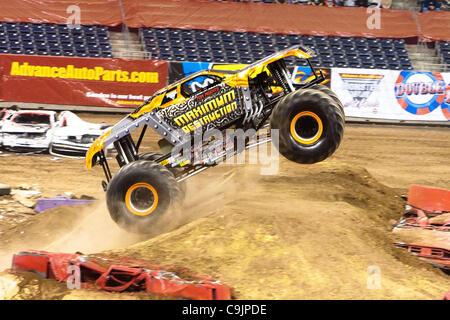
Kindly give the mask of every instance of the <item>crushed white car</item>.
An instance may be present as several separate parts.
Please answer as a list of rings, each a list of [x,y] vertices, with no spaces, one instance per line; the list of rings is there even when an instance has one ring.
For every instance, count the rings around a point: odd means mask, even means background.
[[[70,111],[64,111],[59,114],[55,111],[33,110],[21,110],[7,116],[1,124],[0,133],[3,137],[3,148],[10,151],[17,152],[48,152],[52,155],[70,157],[83,157],[93,141],[111,127],[103,123],[97,124],[84,121]]]
[[[50,129],[56,125],[56,112],[52,111],[36,110],[20,110],[22,111],[17,111],[3,123],[1,130],[3,134],[3,148],[12,151],[24,152],[31,151],[42,152],[48,150],[51,140],[51,135],[48,134]]]
[[[59,117],[57,126],[52,131],[52,141],[49,148],[49,153],[56,156],[77,157],[84,157],[91,144],[101,135],[111,127],[103,123],[97,124],[84,121],[70,111],[62,111]]]

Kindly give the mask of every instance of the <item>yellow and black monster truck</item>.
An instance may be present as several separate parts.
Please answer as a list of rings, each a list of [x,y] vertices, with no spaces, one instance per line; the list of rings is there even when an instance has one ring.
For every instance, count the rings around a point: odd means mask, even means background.
[[[326,159],[337,149],[343,136],[344,116],[342,105],[336,95],[328,88],[320,84],[324,79],[322,72],[314,70],[309,60],[313,54],[297,45],[274,54],[236,71],[210,69],[198,72],[159,91],[92,144],[86,155],[86,163],[88,170],[98,162],[103,168],[107,182],[102,182],[106,195],[107,205],[112,218],[122,227],[133,232],[145,233],[150,231],[152,225],[166,213],[170,207],[182,201],[185,179],[221,162],[226,156],[240,152],[246,148],[222,147],[232,145],[229,140],[236,137],[226,137],[225,132],[232,128],[246,132],[256,132],[263,127],[270,125],[270,130],[277,129],[278,137],[276,145],[280,153],[288,159],[298,163],[314,163]],[[302,83],[293,83],[284,59],[291,56],[306,60],[313,74],[312,80]],[[161,135],[160,147],[165,154],[155,152],[140,154],[139,149],[147,128],[151,128]],[[113,177],[105,155],[105,148],[112,143],[115,148],[120,169]],[[131,132],[140,128],[141,132],[136,142],[132,139]],[[217,132],[222,133],[225,139],[217,139]],[[216,136],[207,135],[215,131]]]

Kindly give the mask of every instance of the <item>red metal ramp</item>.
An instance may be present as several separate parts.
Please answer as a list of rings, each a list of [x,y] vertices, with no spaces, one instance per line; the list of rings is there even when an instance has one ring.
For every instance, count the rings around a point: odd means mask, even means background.
[[[105,259],[101,265],[89,256],[78,254],[54,253],[43,251],[32,251],[19,252],[13,256],[12,268],[13,270],[34,272],[44,277],[62,282],[74,281],[77,276],[82,288],[98,287],[104,290],[119,292],[130,291],[145,291],[152,294],[198,300],[231,300],[230,288],[224,284],[204,276],[201,280],[188,281],[181,278],[174,273],[159,269],[143,260],[133,260],[133,266],[113,264]]]
[[[450,212],[450,191],[443,189],[431,187],[416,185],[411,185],[409,189],[408,196],[408,204],[416,208],[418,208],[428,212]]]

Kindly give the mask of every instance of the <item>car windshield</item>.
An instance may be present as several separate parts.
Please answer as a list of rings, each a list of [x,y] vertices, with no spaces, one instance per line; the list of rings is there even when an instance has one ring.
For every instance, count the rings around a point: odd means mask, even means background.
[[[14,119],[15,124],[16,123],[23,124],[44,124],[49,125],[50,123],[50,115],[44,114],[24,113],[21,114],[18,114]]]

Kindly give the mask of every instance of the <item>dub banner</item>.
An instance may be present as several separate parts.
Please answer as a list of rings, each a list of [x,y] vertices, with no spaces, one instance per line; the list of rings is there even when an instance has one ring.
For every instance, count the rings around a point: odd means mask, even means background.
[[[331,74],[331,88],[341,100],[344,106],[345,116],[350,117],[356,117],[392,120],[427,121],[450,121],[450,73],[407,71],[361,69],[349,69],[333,68]]]
[[[88,106],[123,107],[135,107],[151,96],[155,92],[166,85],[168,69],[166,61],[115,59],[89,58],[48,57],[21,55],[0,55],[0,101],[7,101]]]

